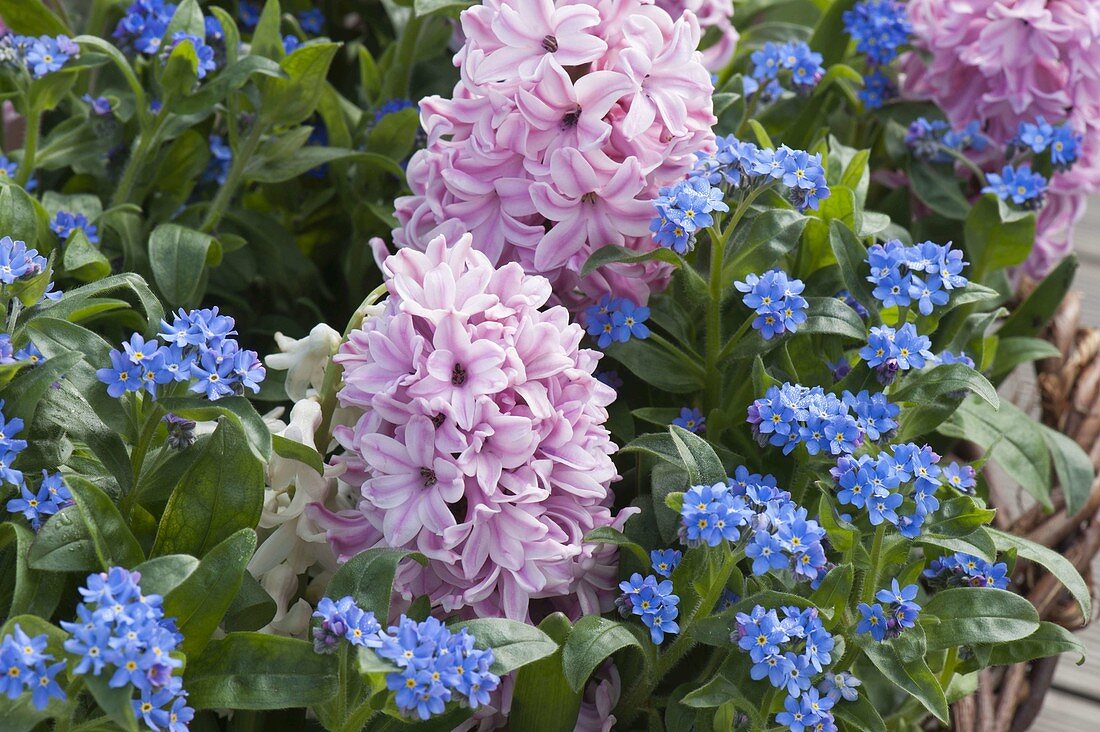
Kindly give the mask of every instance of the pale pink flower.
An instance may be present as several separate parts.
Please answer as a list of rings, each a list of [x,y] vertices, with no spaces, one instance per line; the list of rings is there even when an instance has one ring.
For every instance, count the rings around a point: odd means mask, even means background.
[[[980,121],[986,134],[1003,145],[1016,135],[1020,122],[1032,122],[1041,114],[1050,124],[1066,123],[1085,140],[1080,159],[1070,172],[1053,174],[1048,209],[1039,214],[1036,246],[1026,267],[1039,275],[1071,250],[1072,225],[1083,212],[1084,196],[1100,188],[1100,108],[1100,4],[1087,0],[910,0],[907,7],[914,29],[916,50],[903,58],[903,86],[907,97],[934,99],[957,129],[974,120]]]
[[[533,185],[530,192],[535,208],[545,217],[558,222],[540,242],[535,254],[534,265],[539,270],[552,270],[570,263],[570,259],[583,249],[586,241],[597,241],[604,244],[623,245],[626,236],[643,236],[648,230],[654,213],[651,202],[638,198],[646,184],[637,160],[630,157],[613,172],[597,171],[579,151],[572,149],[556,151],[551,159],[551,169],[555,185],[541,182]],[[578,269],[583,262],[574,262],[572,269]]]
[[[576,309],[610,291],[642,303],[668,280],[669,268],[665,264],[610,265],[584,278],[578,274],[589,255],[598,248],[613,243],[642,252],[656,247],[647,227],[658,190],[681,179],[692,167],[697,153],[713,147],[712,84],[698,49],[701,29],[691,8],[678,11],[675,18],[647,0],[487,0],[462,12],[463,46],[454,58],[461,75],[450,99],[431,97],[421,101],[421,123],[427,134],[428,146],[414,155],[408,166],[409,196],[398,199],[395,212],[400,225],[393,233],[395,246],[422,249],[437,235],[453,240],[467,231],[493,264],[517,262],[528,272],[549,278],[555,301]],[[710,8],[709,1],[691,0],[692,7]],[[602,199],[592,216],[593,197]],[[581,156],[591,171],[579,169]]]
[[[585,5],[569,5],[555,6],[554,0],[529,0],[521,4],[501,4],[491,24],[491,29],[501,46],[488,52],[478,65],[476,73],[478,84],[509,78],[518,73],[520,77],[530,77],[543,59],[550,58],[563,67],[580,66],[597,60],[607,49],[607,43],[593,33],[593,28],[599,24],[599,15],[595,8]]]
[[[617,556],[614,546],[586,544],[583,538],[596,527],[621,525],[634,511],[611,512],[610,483],[618,477],[610,457],[615,448],[604,425],[615,392],[592,376],[600,354],[579,348],[583,333],[561,306],[542,310],[553,293],[546,278],[526,275],[517,263],[494,267],[466,233],[450,248],[441,236],[428,244],[425,252],[406,248],[386,259],[382,267],[390,294],[384,310],[351,333],[334,359],[345,371],[339,401],[355,422],[333,429],[344,452],[335,458],[344,482],[358,493],[356,510],[333,511],[317,503],[306,514],[327,528],[332,547],[341,559],[375,546],[408,548],[426,555],[428,565],[403,564],[394,583],[401,604],[424,594],[447,613],[527,619],[559,609],[574,617],[609,610],[616,592]]]

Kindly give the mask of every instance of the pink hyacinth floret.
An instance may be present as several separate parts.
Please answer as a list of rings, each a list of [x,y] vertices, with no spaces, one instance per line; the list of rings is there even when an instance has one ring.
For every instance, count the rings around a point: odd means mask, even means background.
[[[1093,0],[910,0],[907,6],[915,34],[914,45],[918,50],[903,59],[905,95],[931,99],[942,107],[952,125],[959,129],[972,120],[981,120],[986,135],[1003,144],[1015,137],[1020,122],[1033,123],[1039,115],[1052,125],[1065,122],[1084,139],[1081,156],[1072,170],[1052,176],[1047,203],[1037,220],[1037,241],[1027,268],[1039,275],[1072,249],[1072,228],[1084,213],[1086,196],[1100,188],[1100,4]]]
[[[712,83],[699,53],[700,23],[690,10],[678,12],[674,20],[663,8],[639,0],[488,0],[461,13],[464,44],[454,59],[462,75],[450,99],[432,96],[421,101],[421,123],[428,136],[427,148],[416,153],[408,164],[408,182],[413,195],[397,199],[395,245],[423,250],[436,235],[452,240],[468,231],[493,265],[517,261],[529,273],[546,276],[553,288],[553,301],[577,308],[609,292],[641,303],[668,282],[669,266],[655,261],[607,266],[582,280],[580,270],[592,251],[610,244],[645,252],[656,247],[649,231],[659,188],[678,182],[691,168],[697,153],[713,147]],[[686,5],[710,6],[694,0]]]
[[[686,11],[694,13],[698,20],[702,34],[707,37],[708,32],[714,36],[713,42],[702,50],[704,64],[710,71],[719,71],[727,65],[734,55],[739,35],[732,22],[734,10],[733,0],[655,0],[655,4],[669,13],[670,17],[677,18]]]
[[[604,424],[616,392],[592,376],[601,354],[579,347],[583,331],[560,305],[543,310],[551,295],[551,284],[543,277],[526,275],[516,262],[496,268],[465,233],[450,248],[442,236],[430,241],[424,252],[405,248],[385,261],[383,268],[390,296],[385,311],[351,333],[334,359],[345,369],[340,404],[362,414],[353,426],[338,427],[333,434],[345,450],[343,480],[360,492],[359,510],[333,513],[316,504],[311,511],[327,529],[331,545],[342,559],[376,546],[416,549],[428,558],[427,567],[409,561],[399,572],[396,587],[407,600],[424,595],[446,611],[526,620],[559,609],[574,617],[608,610],[613,604],[617,562],[614,546],[582,542],[594,527],[622,526],[631,511],[612,515],[610,483],[618,477],[610,456],[616,449]]]

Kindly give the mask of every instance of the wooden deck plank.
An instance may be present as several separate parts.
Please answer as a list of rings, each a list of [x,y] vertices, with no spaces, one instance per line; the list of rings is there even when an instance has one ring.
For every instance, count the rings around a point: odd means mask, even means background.
[[[1073,695],[1053,689],[1046,698],[1042,713],[1031,727],[1032,732],[1090,732],[1100,728],[1100,706],[1081,699]]]

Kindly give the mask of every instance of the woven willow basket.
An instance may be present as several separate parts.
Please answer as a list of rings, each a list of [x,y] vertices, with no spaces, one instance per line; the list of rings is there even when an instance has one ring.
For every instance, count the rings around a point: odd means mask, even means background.
[[[1100,331],[1080,324],[1081,296],[1070,292],[1043,334],[1063,355],[1036,363],[1033,380],[1017,378],[1012,387],[1001,390],[1023,409],[1041,413],[1043,423],[1074,439],[1089,455],[1095,468],[1100,466]],[[1056,487],[1053,497],[1054,511],[1046,514],[1038,505],[1022,509],[1014,503],[1019,494],[1005,478],[995,474],[990,477],[990,500],[998,510],[997,527],[1054,549],[1074,564],[1093,592],[1094,582],[1091,566],[1100,549],[1100,478],[1094,482],[1085,506],[1075,514],[1067,515],[1064,498]],[[1034,723],[1051,686],[1059,656],[981,671],[977,693],[954,704],[952,711],[952,728],[960,732],[1024,732]],[[1033,603],[1042,619],[1079,631],[1085,624],[1078,607],[1059,582],[1043,568],[1021,559],[1013,576],[1013,587]],[[1031,285],[1024,283],[1025,295]]]

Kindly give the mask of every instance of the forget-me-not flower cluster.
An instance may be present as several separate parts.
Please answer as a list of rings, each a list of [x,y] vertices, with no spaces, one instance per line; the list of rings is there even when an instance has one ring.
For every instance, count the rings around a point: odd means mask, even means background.
[[[939,465],[940,456],[928,446],[906,443],[892,446],[876,455],[842,456],[830,472],[836,483],[838,504],[865,510],[871,526],[887,523],[897,526],[904,537],[917,538],[926,517],[940,506],[936,493],[943,483],[942,470]]]
[[[805,286],[801,279],[790,279],[784,271],[772,269],[759,276],[753,273],[748,274],[745,280],[734,283],[736,289],[743,293],[742,302],[754,312],[756,316],[752,322],[753,329],[758,330],[765,340],[787,333],[795,333],[800,325],[806,321],[808,302],[801,294],[804,290]]]
[[[350,595],[337,599],[323,598],[312,616],[319,620],[313,631],[314,647],[318,653],[333,653],[344,640],[352,646],[372,649],[379,657],[391,662],[398,669],[386,676],[387,687],[394,695],[395,704],[403,714],[425,720],[443,713],[448,702],[454,699],[474,709],[489,703],[491,692],[498,687],[501,679],[489,670],[495,660],[492,650],[479,650],[474,647],[475,639],[465,628],[454,633],[433,616],[419,622],[402,615],[398,623],[383,631],[373,612],[361,609]]]
[[[822,623],[817,609],[812,607],[804,609],[789,606],[780,608],[781,616],[776,610],[757,605],[748,613],[738,613],[731,641],[751,659],[750,677],[755,680],[767,680],[771,686],[787,693],[783,711],[777,715],[776,721],[794,730],[813,730],[820,723],[823,728],[833,728],[833,717],[830,711],[835,702],[831,695],[814,686],[814,678],[822,675],[831,663],[835,640]]]
[[[633,338],[646,339],[651,333],[645,322],[649,317],[650,311],[648,307],[640,306],[625,298],[617,298],[610,295],[605,295],[595,304],[586,309],[587,323],[586,327],[587,333],[595,339],[599,348],[605,348],[615,342],[626,342]]]
[[[616,599],[615,604],[623,618],[638,617],[649,630],[652,642],[658,645],[663,642],[666,634],[675,634],[679,632],[679,626],[677,622],[679,597],[673,593],[673,583],[669,580],[658,581],[656,575],[647,575],[644,579],[640,573],[634,573],[629,580],[620,583],[619,587],[623,594]]]
[[[993,563],[976,556],[964,553],[956,553],[933,559],[922,574],[929,586],[935,589],[959,587],[985,587],[999,589],[1006,589],[1009,582],[1007,563]]]
[[[875,287],[871,294],[886,307],[908,307],[914,304],[922,315],[930,315],[935,307],[946,304],[951,291],[965,287],[970,281],[961,273],[967,264],[961,251],[952,247],[950,242],[942,245],[928,241],[907,247],[897,240],[891,240],[869,247],[866,261],[871,271],[866,279]]]
[[[97,370],[97,378],[107,386],[108,395],[117,398],[128,392],[145,391],[155,398],[160,387],[176,383],[188,383],[190,391],[201,394],[211,400],[242,393],[246,389],[256,393],[267,372],[254,351],[241,349],[236,339],[233,318],[220,314],[216,306],[211,309],[185,311],[181,308],[170,323],[162,319],[158,338],[146,340],[137,332],[123,345],[123,350],[112,349],[110,353],[111,366]]]
[[[792,41],[780,44],[769,41],[761,48],[753,52],[750,57],[753,67],[751,76],[743,79],[745,96],[751,96],[759,91],[763,100],[768,101],[778,98],[786,88],[783,83],[784,78],[788,80],[796,93],[807,94],[819,83],[824,75],[823,58],[821,54],[811,50],[805,41]]]
[[[993,193],[1003,200],[1008,201],[1031,210],[1041,208],[1045,200],[1048,187],[1047,178],[1040,173],[1033,172],[1029,164],[1022,164],[1018,166],[1005,165],[999,173],[988,173],[986,177],[988,184],[982,189],[982,193]]]
[[[915,600],[918,590],[917,584],[911,584],[904,587],[899,586],[898,580],[894,577],[890,588],[880,590],[875,594],[876,603],[870,604],[862,602],[856,608],[862,617],[855,628],[858,634],[870,634],[875,641],[880,642],[896,637],[904,630],[915,626],[921,607]]]
[[[797,445],[804,444],[811,455],[822,454],[840,455],[853,453],[866,439],[877,440],[890,433],[896,426],[894,420],[899,410],[881,397],[873,397],[862,392],[858,395],[849,395],[845,401],[819,386],[807,387],[796,384],[786,383],[769,387],[764,396],[754,401],[747,409],[747,420],[752,426],[753,435],[760,444],[781,447],[785,455],[791,453]],[[873,437],[869,427],[878,434],[878,438]]]
[[[62,69],[66,63],[79,55],[79,46],[67,36],[61,35],[54,37],[44,35],[37,37],[7,33],[0,37],[0,63],[24,68],[35,80]]]
[[[1051,163],[1055,170],[1062,171],[1069,169],[1077,160],[1081,150],[1082,136],[1072,130],[1067,122],[1056,126],[1047,122],[1043,116],[1039,114],[1033,123],[1020,122],[1016,137],[1012,142],[1012,146],[1027,150],[1036,155],[1048,150]]]
[[[859,350],[859,354],[870,368],[875,369],[877,380],[886,386],[893,382],[899,371],[922,368],[928,363],[936,361],[936,356],[930,351],[931,343],[929,338],[920,334],[912,323],[907,323],[896,329],[887,325],[871,327],[867,344]]]
[[[71,670],[72,675],[104,676],[110,688],[132,687],[139,695],[131,702],[135,717],[152,729],[185,730],[194,713],[186,703],[187,692],[182,688],[182,677],[174,672],[183,666],[182,659],[172,655],[184,638],[177,630],[174,618],[165,618],[160,595],[144,595],[139,584],[140,573],[113,566],[109,571],[89,575],[85,586],[79,589],[83,601],[77,606],[77,620],[60,624],[71,635],[64,643],[65,651],[77,659]]]
[[[66,700],[66,695],[55,677],[67,665],[64,660],[52,663],[54,656],[47,652],[48,636],[44,633],[33,637],[24,632],[17,622],[12,632],[0,639],[0,694],[6,695],[9,700],[17,699],[27,691],[31,691],[31,704],[39,711],[44,710],[51,699]]]
[[[99,240],[97,225],[91,223],[86,215],[82,213],[76,213],[62,210],[57,212],[50,224],[50,228],[63,243],[75,230],[82,230],[90,243],[98,244]]]
[[[929,120],[921,116],[909,124],[904,141],[915,157],[932,163],[947,163],[952,161],[953,157],[949,152],[963,153],[969,151],[980,153],[985,151],[989,144],[989,139],[983,134],[980,121],[972,120],[960,129],[952,129],[947,122],[940,120]]]

